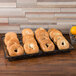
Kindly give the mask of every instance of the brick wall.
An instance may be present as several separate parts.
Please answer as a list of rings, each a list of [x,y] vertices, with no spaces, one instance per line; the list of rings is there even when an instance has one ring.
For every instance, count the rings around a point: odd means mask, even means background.
[[[36,28],[40,27],[49,28],[47,27],[51,28],[55,28],[59,29],[64,33],[68,33],[71,26],[72,25],[76,25],[76,0],[0,0],[0,33],[4,33],[10,31],[14,31],[18,33],[20,33],[23,28]]]

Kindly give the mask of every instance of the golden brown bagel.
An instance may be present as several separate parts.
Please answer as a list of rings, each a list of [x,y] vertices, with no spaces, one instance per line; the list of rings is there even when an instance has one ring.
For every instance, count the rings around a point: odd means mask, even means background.
[[[42,28],[39,28],[35,30],[35,36],[37,40],[39,43],[43,40],[45,39],[49,39],[49,35],[47,31],[46,30]]]
[[[7,42],[13,37],[13,38],[17,38],[17,37],[16,33],[12,32],[9,32],[5,34],[5,36],[4,41],[7,46]]]
[[[69,48],[69,42],[64,38],[62,38],[57,41],[57,45],[60,50],[67,49]]]
[[[9,46],[9,47],[15,43],[20,44],[18,38],[13,38],[13,37],[7,42],[7,46]]]
[[[64,36],[62,35],[56,35],[53,40],[55,44],[56,43],[57,43],[58,40],[62,38],[64,38]]]
[[[32,30],[28,28],[27,29],[23,29],[22,32],[23,37],[24,36],[29,35],[34,36],[34,34]]]
[[[15,43],[9,47],[7,47],[8,52],[10,56],[17,56],[25,54],[24,53],[23,47],[20,45],[16,43]]]
[[[43,41],[40,45],[41,49],[45,52],[50,51],[54,51],[55,49],[55,47],[52,41],[48,40]]]
[[[25,35],[27,36],[23,36],[22,41],[23,41],[23,45],[27,40],[33,40],[35,38],[29,35]]]
[[[26,54],[32,54],[40,52],[39,51],[39,49],[35,40],[33,41],[31,40],[29,41],[30,40],[26,41],[26,43],[24,45],[24,49]]]

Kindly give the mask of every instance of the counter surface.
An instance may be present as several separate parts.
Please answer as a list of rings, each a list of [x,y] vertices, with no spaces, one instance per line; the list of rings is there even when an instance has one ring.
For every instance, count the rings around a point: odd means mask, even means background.
[[[0,76],[22,76],[20,75],[25,76],[76,76],[76,49],[75,50],[71,50],[71,52],[69,53],[57,55],[43,57],[37,58],[28,59],[15,61],[10,62],[6,59],[4,58],[4,54],[1,44],[1,38],[0,40]],[[75,49],[76,47],[76,45],[74,45]]]

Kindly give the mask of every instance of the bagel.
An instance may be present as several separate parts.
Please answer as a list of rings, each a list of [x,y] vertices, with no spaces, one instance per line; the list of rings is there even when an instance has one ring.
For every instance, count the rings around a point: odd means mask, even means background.
[[[52,39],[57,35],[62,35],[62,34],[59,30],[53,29],[49,29],[48,32],[51,39]]]
[[[13,37],[7,42],[7,46],[9,46],[9,47],[15,43],[20,44],[18,38],[13,38]]]
[[[17,38],[17,37],[16,33],[12,32],[9,32],[5,34],[5,36],[4,41],[7,46],[7,42],[13,37],[13,38]]]
[[[54,37],[53,34],[54,31],[56,31],[56,29],[52,28],[48,30],[49,35],[51,39]]]
[[[55,50],[55,47],[52,41],[48,40],[44,40],[46,41],[42,41],[42,43],[40,45],[41,48],[44,52],[51,51]]]
[[[43,28],[39,28],[35,30],[35,34],[39,34],[38,33],[40,30],[45,31]]]
[[[59,39],[64,38],[64,36],[62,35],[56,35],[53,40],[55,44],[56,44]]]
[[[10,37],[14,36],[18,37],[17,36],[15,32],[9,32],[5,34],[5,37],[10,36]]]
[[[25,35],[27,36],[23,36],[22,41],[23,41],[23,45],[27,40],[33,40],[35,38],[29,35]]]
[[[42,43],[43,40],[48,40],[50,38],[46,36],[38,36],[40,37],[36,37],[37,41],[40,43]]]
[[[7,45],[7,49],[10,56],[16,56],[23,55],[24,54],[24,50],[22,46],[19,44],[15,43],[9,47]]]
[[[59,50],[68,49],[69,47],[69,42],[64,38],[60,38],[62,39],[57,40],[57,45]]]
[[[22,36],[31,35],[29,36],[34,36],[34,34],[32,30],[28,28],[27,29],[23,29],[22,32]]]
[[[48,32],[49,34],[57,29],[52,28],[48,30]]]
[[[42,28],[39,28],[35,30],[35,36],[38,42],[42,42],[40,41],[44,39],[49,39],[49,35],[47,31],[46,30]]]
[[[39,49],[37,45],[36,41],[34,41],[30,40],[30,42],[28,39],[24,45],[24,49],[26,54],[32,54],[40,52],[39,51]]]
[[[59,30],[55,30],[52,34],[52,38],[53,40],[55,36],[62,35],[62,34]]]
[[[44,36],[48,37],[49,36],[47,31],[46,30],[42,28],[39,28],[35,30],[35,35],[40,36]]]

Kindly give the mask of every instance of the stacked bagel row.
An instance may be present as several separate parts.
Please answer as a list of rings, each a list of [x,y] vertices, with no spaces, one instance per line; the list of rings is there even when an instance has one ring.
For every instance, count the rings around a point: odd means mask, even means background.
[[[5,44],[7,47],[8,52],[10,56],[16,56],[23,55],[24,54],[24,50],[19,41],[17,37],[17,34],[13,32],[9,32],[5,34],[5,36],[4,40]]]
[[[42,28],[38,28],[37,30],[36,28],[35,35],[37,40],[41,48],[44,52],[51,51],[55,50],[55,46],[51,40],[50,40],[48,32],[44,29]]]
[[[5,34],[5,36],[4,40],[5,44],[7,47],[8,52],[10,56],[16,56],[23,55],[25,51],[26,54],[32,54],[40,52],[39,51],[39,46],[43,52],[54,51],[55,49],[55,47],[54,42],[60,50],[67,49],[69,48],[69,43],[62,34],[59,30],[53,29],[49,29],[48,32],[44,29],[43,28],[39,28],[35,30],[35,36],[34,33],[31,29],[27,28],[28,29],[23,29],[22,32],[22,36],[23,48],[21,45],[18,39],[17,34],[13,32],[9,32]],[[53,42],[51,40],[52,38]]]
[[[54,42],[56,45],[57,45],[58,49],[62,50],[63,49],[68,49],[69,47],[69,43],[60,31],[56,29],[49,29],[48,32],[50,37]]]
[[[39,52],[39,48],[36,41],[34,37],[34,32],[30,29],[26,29],[22,30],[22,35],[23,39],[22,40],[24,45],[24,49],[27,54],[39,53],[37,52]]]

